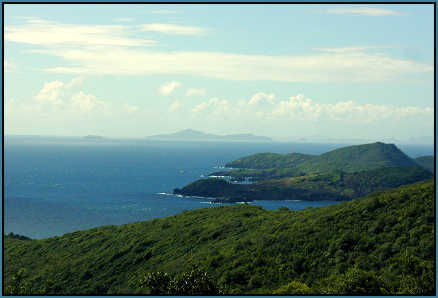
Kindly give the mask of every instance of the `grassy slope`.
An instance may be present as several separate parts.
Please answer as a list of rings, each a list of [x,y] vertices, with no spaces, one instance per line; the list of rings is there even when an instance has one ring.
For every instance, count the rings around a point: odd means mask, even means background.
[[[394,167],[374,169],[366,171],[351,173],[340,171],[334,171],[327,173],[305,175],[305,176],[265,180],[248,185],[232,184],[220,179],[204,179],[196,181],[179,190],[174,191],[184,195],[202,196],[219,198],[224,197],[230,201],[255,200],[348,200],[362,196],[378,190],[382,190],[416,182],[431,178],[433,174],[419,166],[406,166],[404,167]]]
[[[351,172],[373,169],[382,167],[403,166],[412,166],[417,164],[394,145],[377,142],[377,143],[344,147],[323,154],[318,156],[294,153],[286,154],[279,154],[269,153],[257,154],[242,158],[227,164],[226,167],[257,169],[284,168],[295,168],[306,173],[319,172],[323,171],[325,172],[339,169],[344,171]]]
[[[294,280],[306,283],[316,292],[324,291],[333,278],[355,266],[379,277],[383,287],[392,293],[408,293],[416,290],[430,293],[434,291],[433,273],[435,252],[434,247],[434,185],[431,181],[407,186],[337,205],[314,209],[310,208],[298,212],[285,210],[267,211],[257,206],[232,206],[201,209],[186,212],[170,217],[120,226],[109,226],[67,234],[61,237],[30,241],[6,237],[4,244],[6,285],[21,267],[27,270],[27,278],[35,288],[41,287],[45,280],[50,279],[55,283],[54,290],[59,293],[135,293],[138,281],[145,271],[158,271],[177,272],[188,268],[189,258],[211,273],[219,282],[228,286],[230,293],[268,293]]]
[[[422,156],[414,159],[416,163],[434,173],[434,169],[435,161],[434,156]]]

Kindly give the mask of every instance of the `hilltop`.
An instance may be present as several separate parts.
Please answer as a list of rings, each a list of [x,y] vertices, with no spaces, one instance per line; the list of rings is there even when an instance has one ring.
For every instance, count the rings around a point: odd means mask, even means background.
[[[432,173],[424,167],[424,162],[411,159],[394,145],[377,142],[369,144],[344,147],[319,155],[313,155],[297,153],[282,154],[268,153],[256,154],[241,158],[226,164],[227,168],[232,166],[233,170],[217,172],[210,174],[216,177],[229,177],[236,182],[251,179],[254,184],[237,184],[218,179],[202,179],[194,182],[180,189],[175,189],[173,193],[191,196],[204,196],[217,198],[219,202],[228,202],[262,200],[350,200],[374,192],[432,178]]]
[[[264,136],[258,136],[251,134],[242,134],[220,135],[210,134],[195,130],[190,129],[186,129],[170,134],[153,135],[146,138],[151,140],[178,141],[203,141],[226,142],[269,142],[273,140],[269,138]]]
[[[5,287],[11,286],[12,278],[20,269],[24,269],[23,283],[34,293],[43,292],[51,294],[129,294],[148,293],[148,289],[139,289],[139,282],[146,272],[163,271],[173,275],[191,268],[190,263],[195,263],[214,278],[229,294],[288,294],[301,293],[297,286],[306,293],[323,294],[402,294],[435,295],[434,204],[435,200],[433,180],[373,194],[368,197],[332,206],[294,211],[282,208],[276,211],[268,211],[256,206],[240,205],[207,208],[184,212],[174,216],[118,226],[106,226],[41,240],[31,240],[5,236],[4,241],[4,265]]]
[[[267,153],[256,154],[241,158],[226,164],[227,167],[238,168],[260,169],[279,168],[288,168],[295,167],[305,172],[326,171],[339,169],[350,172],[372,169],[383,167],[402,166],[412,166],[417,164],[393,144],[388,144],[377,142],[375,143],[343,147],[320,155],[312,155],[296,153],[283,154]]]

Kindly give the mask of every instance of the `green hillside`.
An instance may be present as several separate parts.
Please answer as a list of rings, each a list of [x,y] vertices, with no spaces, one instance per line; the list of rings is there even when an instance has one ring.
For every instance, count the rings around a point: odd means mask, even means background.
[[[422,156],[414,159],[416,163],[434,173],[434,171],[435,161],[434,156]]]
[[[257,169],[282,168],[289,168],[297,166],[305,162],[318,158],[317,156],[313,155],[297,153],[282,154],[272,153],[260,153],[244,157],[226,164],[226,167],[238,168]]]
[[[181,189],[175,189],[174,193],[190,196],[214,197],[223,202],[228,202],[262,200],[308,200],[312,201],[321,200],[349,200],[363,196],[378,190],[382,190],[429,179],[433,176],[430,172],[419,166],[405,166],[403,167],[393,167],[381,168],[351,173],[338,170],[330,172],[313,174],[303,176],[264,180],[251,184],[234,184],[221,179],[204,179],[193,182]]]
[[[349,172],[353,172],[378,168],[383,167],[406,166],[412,166],[417,164],[393,144],[387,144],[378,142],[370,144],[350,146],[337,149],[318,156],[295,153],[285,154],[279,154],[267,153],[251,155],[226,164],[227,167],[238,168],[259,169],[282,168],[295,168],[305,173],[320,172],[326,172],[336,170],[341,170]]]
[[[139,282],[147,272],[163,271],[172,275],[190,268],[190,263],[196,263],[201,270],[208,272],[227,294],[311,293],[334,294],[404,294],[435,295],[434,198],[434,182],[428,181],[374,194],[369,197],[321,208],[291,211],[283,207],[276,211],[268,211],[256,206],[243,205],[207,208],[184,212],[175,216],[119,226],[107,226],[42,240],[31,240],[9,237],[4,238],[4,275],[7,288],[17,283],[17,273],[24,268],[21,282],[30,293],[77,294],[115,293],[119,294],[150,293],[148,288],[139,288]]]

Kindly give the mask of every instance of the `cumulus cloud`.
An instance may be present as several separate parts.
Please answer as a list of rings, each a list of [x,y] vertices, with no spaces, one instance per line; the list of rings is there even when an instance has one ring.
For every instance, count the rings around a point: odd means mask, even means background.
[[[202,114],[203,113],[223,116],[230,111],[230,109],[228,101],[223,99],[222,100],[218,98],[212,98],[207,101],[201,103],[197,105],[192,109],[192,113],[196,115]]]
[[[95,95],[86,93],[82,91],[78,93],[73,95],[71,99],[72,106],[78,109],[79,109],[79,111],[84,113],[88,113],[98,108],[103,108],[105,104],[101,101],[97,99]]]
[[[54,104],[58,104],[62,103],[60,98],[64,95],[65,85],[63,82],[57,81],[53,81],[51,82],[45,83],[43,87],[35,97],[36,100],[40,102],[46,102]]]
[[[332,14],[345,14],[352,15],[373,16],[399,16],[403,14],[400,12],[388,9],[384,9],[375,7],[344,7],[340,8],[331,8],[326,10],[327,13]]]
[[[5,41],[30,44],[34,45],[51,46],[74,46],[78,47],[109,46],[126,47],[151,45],[156,43],[156,41],[143,39],[139,38],[129,37],[129,31],[127,26],[117,25],[94,25],[72,24],[66,24],[31,18],[26,20],[26,24],[22,25],[5,26],[4,31],[4,37]]]
[[[81,91],[78,92],[77,88],[83,83],[84,79],[83,77],[76,77],[66,83],[57,80],[45,83],[43,87],[35,97],[36,103],[44,105],[49,104],[54,108],[61,108],[66,112],[74,112],[89,113],[98,109],[105,108],[106,104],[102,101],[98,99],[95,95]]]
[[[205,89],[199,89],[193,88],[189,88],[186,92],[186,96],[192,96],[201,95],[205,95],[206,92]]]
[[[145,31],[157,32],[161,33],[177,35],[199,35],[204,33],[208,30],[207,29],[199,27],[187,26],[177,25],[171,24],[156,23],[152,24],[143,24],[139,26],[140,30]]]
[[[38,93],[35,97],[36,100],[41,103],[62,104],[64,96],[68,90],[81,85],[84,80],[84,77],[75,77],[70,82],[66,83],[57,80],[50,82],[46,82],[43,87]]]
[[[68,88],[72,88],[82,85],[82,84],[84,81],[85,80],[84,77],[77,77],[73,78],[70,82],[65,85],[67,89]]]
[[[270,93],[272,94],[268,94],[261,92],[254,94],[251,98],[248,103],[251,105],[255,105],[262,102],[274,103],[275,95],[276,94]]]
[[[161,95],[168,96],[172,94],[175,90],[177,88],[181,86],[182,85],[180,82],[174,81],[170,81],[172,82],[167,82],[160,87],[158,91]]]
[[[385,121],[396,121],[409,118],[416,118],[423,122],[433,120],[433,108],[409,106],[400,107],[387,105],[361,104],[351,100],[347,101],[340,101],[333,103],[321,103],[315,102],[301,94],[296,95],[284,100],[274,101],[274,95],[261,92],[244,101],[232,102],[215,98],[200,103],[192,108],[192,113],[197,116],[201,116],[207,119],[212,116],[225,116],[230,119],[238,121],[242,119],[257,121],[262,119],[276,121],[281,119],[291,121],[305,121],[305,123],[320,123],[327,121],[335,123],[356,124],[364,124]],[[251,109],[262,100],[270,103],[259,109]]]

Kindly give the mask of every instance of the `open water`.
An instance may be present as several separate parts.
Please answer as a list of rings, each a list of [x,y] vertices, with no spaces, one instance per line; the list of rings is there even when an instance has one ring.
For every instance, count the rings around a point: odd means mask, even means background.
[[[31,137],[5,136],[4,213],[4,225],[5,233],[12,232],[39,239],[103,225],[117,225],[173,215],[185,210],[217,206],[206,199],[186,198],[159,193],[171,193],[174,188],[180,188],[204,175],[217,171],[216,167],[243,156],[261,152],[275,152],[279,153],[296,152],[314,154],[319,154],[346,145],[320,144],[265,143],[215,143],[163,142],[140,140],[89,140],[81,138]],[[258,201],[254,203],[266,209],[276,209],[282,206],[292,209],[301,209],[328,205],[336,202],[272,201]],[[400,147],[408,156],[433,155],[433,147],[417,146]]]

